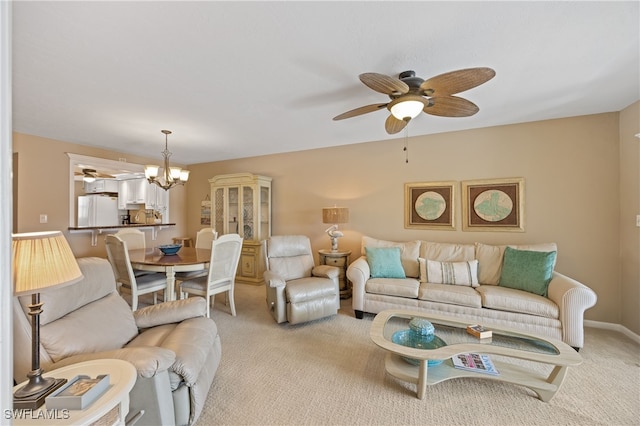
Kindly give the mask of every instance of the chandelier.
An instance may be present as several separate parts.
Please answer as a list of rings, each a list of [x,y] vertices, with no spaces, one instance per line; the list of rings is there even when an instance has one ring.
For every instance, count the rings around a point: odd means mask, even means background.
[[[158,174],[160,166],[154,165],[145,165],[145,175],[149,183],[153,183],[165,190],[168,190],[177,185],[183,185],[188,180],[190,171],[186,170],[183,170],[179,167],[169,167],[169,158],[172,154],[168,149],[168,135],[172,133],[170,130],[160,130],[165,136],[165,149],[162,153],[164,160],[162,180],[158,178]]]

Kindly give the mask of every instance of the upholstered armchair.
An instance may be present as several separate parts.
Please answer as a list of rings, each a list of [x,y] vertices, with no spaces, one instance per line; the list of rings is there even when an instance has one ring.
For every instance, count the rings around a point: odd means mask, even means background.
[[[310,244],[308,237],[296,235],[294,236],[273,236],[267,240],[264,252],[266,268],[264,279],[266,283],[267,302],[270,312],[278,323],[288,321],[291,325],[313,320],[337,314],[340,305],[338,277],[340,268],[326,265],[315,266]]]
[[[112,267],[106,259],[94,257],[77,259],[84,278],[77,283],[41,293],[42,311],[40,318],[40,366],[47,372],[63,366],[93,359],[115,358],[128,361],[137,369],[138,377],[130,396],[129,419],[144,410],[136,425],[182,425],[195,423],[202,409],[221,358],[221,342],[215,322],[206,317],[206,301],[199,297],[153,305],[132,312],[125,300],[118,294]],[[14,363],[14,378],[18,383],[24,380],[31,369],[30,357],[26,356],[31,350],[31,328],[28,313],[29,297],[13,297]]]

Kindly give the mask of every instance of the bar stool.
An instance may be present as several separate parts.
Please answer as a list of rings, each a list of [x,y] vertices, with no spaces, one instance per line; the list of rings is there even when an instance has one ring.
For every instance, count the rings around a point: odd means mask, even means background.
[[[193,247],[193,239],[190,237],[174,237],[173,240],[174,244],[182,244],[183,247]]]

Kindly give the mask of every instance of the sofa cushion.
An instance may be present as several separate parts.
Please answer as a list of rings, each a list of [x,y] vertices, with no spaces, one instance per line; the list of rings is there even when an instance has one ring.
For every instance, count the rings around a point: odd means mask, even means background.
[[[548,285],[552,277],[557,252],[553,251],[549,252],[544,252],[525,250],[519,250],[508,247],[505,250],[501,275],[499,286],[506,287],[522,290],[543,296],[547,296]]]
[[[401,261],[401,253],[399,247],[365,247],[367,260],[370,270],[371,277],[376,278],[405,278],[406,276]]]
[[[70,285],[55,288],[50,291],[45,290],[40,293],[40,300],[43,305],[43,309],[39,319],[41,327],[54,321],[77,309],[116,291],[116,282],[111,265],[102,258],[94,257],[86,257],[76,259],[84,279]],[[28,315],[29,310],[28,306],[33,298],[29,295],[18,297],[24,312]]]
[[[482,304],[481,296],[472,287],[442,284],[425,283],[421,283],[418,294],[418,299],[442,303],[480,308]]]
[[[475,249],[473,244],[466,244],[444,243],[423,241],[421,244],[420,253],[420,258],[439,261],[455,262],[460,261],[467,261],[475,259]]]
[[[366,282],[365,287],[366,293],[379,294],[383,295],[396,296],[410,298],[418,298],[418,291],[420,284],[418,280],[411,278],[400,279],[382,278],[371,278]]]
[[[489,285],[482,285],[475,290],[482,296],[482,306],[485,308],[533,315],[555,319],[559,319],[559,308],[554,302],[545,297],[519,290],[504,287]]]
[[[104,351],[121,348],[139,333],[131,309],[125,300],[116,293],[113,292],[107,296],[86,305],[53,322],[41,327],[40,334],[41,343],[54,362],[78,354]]]
[[[401,261],[406,277],[419,278],[419,268],[418,259],[420,252],[420,241],[400,242],[395,242],[375,239],[363,235],[361,251],[362,255],[366,255],[366,247],[399,247],[401,252]]]
[[[479,260],[478,271],[478,278],[480,284],[498,285],[500,279],[504,252],[507,245],[492,245],[477,243],[475,245],[475,258]],[[554,243],[540,243],[542,244],[522,245],[508,245],[510,247],[521,250],[541,251],[546,252],[557,251],[557,245]]]
[[[477,269],[478,261],[474,259],[470,261],[456,262],[442,262],[419,258],[420,268],[420,282],[460,285],[478,287]]]

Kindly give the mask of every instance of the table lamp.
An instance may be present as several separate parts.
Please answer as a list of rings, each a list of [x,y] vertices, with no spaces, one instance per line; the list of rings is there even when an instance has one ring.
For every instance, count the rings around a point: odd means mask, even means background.
[[[347,223],[349,219],[349,209],[344,207],[331,207],[322,209],[323,221],[326,225],[327,223],[334,224],[325,231],[329,236],[331,240],[331,250],[335,252],[338,250],[338,238],[344,235],[341,231],[338,230],[338,224],[343,223]]]
[[[12,278],[15,296],[32,294],[32,302],[29,307],[32,325],[32,370],[26,375],[29,379],[28,383],[14,392],[13,407],[19,409],[35,409],[42,405],[46,397],[65,383],[67,379],[46,378],[42,376],[43,371],[40,367],[40,316],[43,304],[40,300],[40,291],[55,287],[59,287],[77,282],[83,277],[76,260],[67,241],[61,231],[50,231],[16,234],[12,234]]]

